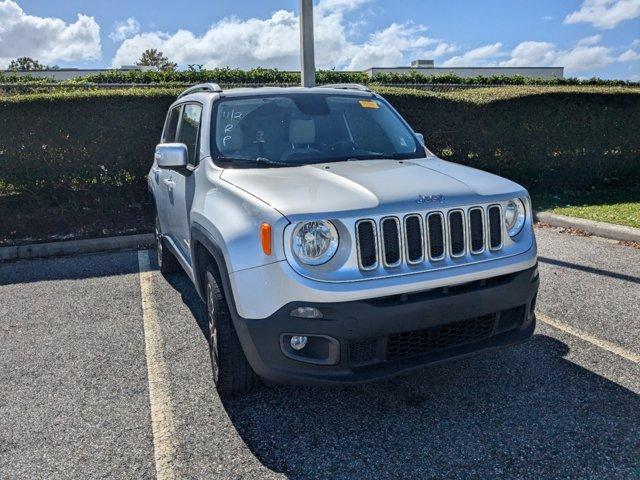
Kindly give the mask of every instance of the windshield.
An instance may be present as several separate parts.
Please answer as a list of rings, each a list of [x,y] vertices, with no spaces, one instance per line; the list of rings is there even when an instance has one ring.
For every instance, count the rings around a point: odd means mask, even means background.
[[[426,150],[418,142],[414,134],[386,103],[373,97],[338,95],[329,95],[314,93],[293,93],[295,94],[233,98],[220,101],[213,110],[212,151],[216,157],[227,165],[261,164],[265,166],[291,166],[349,160],[423,158]]]

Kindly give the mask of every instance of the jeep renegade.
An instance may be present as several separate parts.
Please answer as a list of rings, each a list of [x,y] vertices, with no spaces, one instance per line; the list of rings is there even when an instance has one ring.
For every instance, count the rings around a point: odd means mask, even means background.
[[[147,182],[154,200],[158,263],[163,274],[183,268],[207,306],[210,351],[215,383],[220,394],[246,393],[262,379],[283,383],[347,384],[377,379],[448,360],[521,342],[531,336],[535,327],[534,307],[539,283],[530,197],[524,188],[498,176],[436,158],[425,146],[423,140],[384,98],[360,85],[337,85],[314,88],[268,88],[223,90],[216,84],[203,84],[188,89],[171,105]]]

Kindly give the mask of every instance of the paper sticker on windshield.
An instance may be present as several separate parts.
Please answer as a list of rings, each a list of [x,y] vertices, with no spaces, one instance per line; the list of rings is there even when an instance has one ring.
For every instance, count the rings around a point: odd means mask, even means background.
[[[371,109],[378,109],[380,108],[378,102],[373,100],[360,100],[359,102],[361,106],[361,107]]]

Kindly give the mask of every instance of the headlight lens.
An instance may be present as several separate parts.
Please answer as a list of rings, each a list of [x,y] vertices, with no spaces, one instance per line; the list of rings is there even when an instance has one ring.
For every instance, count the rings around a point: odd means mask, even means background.
[[[332,222],[321,220],[300,223],[296,226],[293,233],[292,244],[293,252],[300,261],[305,264],[314,266],[326,263],[333,257],[337,250],[339,242],[339,237],[336,229]]]
[[[514,237],[519,234],[525,224],[526,216],[526,211],[524,203],[521,199],[516,198],[508,202],[508,203],[505,209],[505,221],[509,236]]]

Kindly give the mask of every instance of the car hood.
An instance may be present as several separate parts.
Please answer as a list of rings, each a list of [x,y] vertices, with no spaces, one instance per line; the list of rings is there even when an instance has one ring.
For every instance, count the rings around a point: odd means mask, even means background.
[[[487,198],[479,200],[479,196],[497,198],[502,195],[522,192],[523,188],[510,181],[488,173],[431,157],[432,158],[399,161],[393,160],[369,160],[319,164],[288,168],[244,169],[227,169],[222,173],[221,178],[267,203],[286,216],[309,215],[316,213],[334,213],[375,209],[379,212],[381,208],[390,212],[412,211],[429,208],[429,204],[442,206],[461,205],[476,202],[492,201]]]

